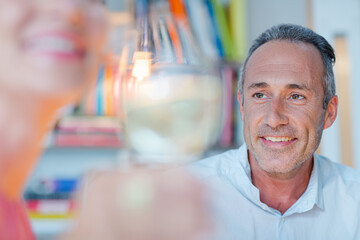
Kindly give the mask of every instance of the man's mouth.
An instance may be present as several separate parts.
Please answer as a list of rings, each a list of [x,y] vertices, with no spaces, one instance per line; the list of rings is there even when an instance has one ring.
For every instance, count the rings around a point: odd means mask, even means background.
[[[288,146],[296,142],[297,140],[297,138],[290,137],[286,136],[262,136],[264,137],[260,137],[261,141],[267,146],[271,148],[280,148]]]
[[[296,138],[287,137],[283,136],[279,137],[267,136],[263,136],[265,137],[261,137],[268,141],[275,142],[275,143],[280,142],[288,142],[293,140]]]

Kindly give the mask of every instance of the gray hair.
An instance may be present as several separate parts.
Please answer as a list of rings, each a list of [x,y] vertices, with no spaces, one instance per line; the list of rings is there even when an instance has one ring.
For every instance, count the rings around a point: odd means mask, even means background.
[[[285,40],[291,42],[301,42],[311,44],[316,47],[319,51],[321,55],[324,66],[323,82],[324,94],[323,104],[323,108],[326,109],[329,102],[331,98],[335,95],[336,91],[334,75],[333,70],[333,65],[335,62],[335,54],[333,49],[326,39],[309,29],[298,25],[288,24],[281,24],[273,27],[267,30],[260,35],[254,42],[250,49],[247,57],[244,63],[241,67],[239,77],[238,85],[238,89],[242,96],[242,103],[244,103],[243,84],[244,84],[245,72],[246,65],[249,59],[255,51],[257,49],[262,45],[270,41],[277,40]]]

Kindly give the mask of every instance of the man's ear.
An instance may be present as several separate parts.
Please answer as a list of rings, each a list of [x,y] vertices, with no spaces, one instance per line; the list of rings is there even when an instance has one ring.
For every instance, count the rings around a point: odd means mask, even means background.
[[[237,99],[239,104],[239,108],[241,116],[241,120],[244,121],[244,117],[242,116],[244,116],[243,112],[244,113],[243,103],[242,100],[242,96],[240,92],[240,90],[238,90],[237,93]]]
[[[332,125],[335,120],[337,116],[338,102],[338,97],[339,96],[335,95],[330,100],[325,113],[324,128],[322,129],[326,129],[328,128]]]

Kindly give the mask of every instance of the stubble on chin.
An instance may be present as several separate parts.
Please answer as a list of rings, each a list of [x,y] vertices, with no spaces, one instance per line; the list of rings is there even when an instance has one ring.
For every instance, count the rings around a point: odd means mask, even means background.
[[[308,161],[312,161],[314,152],[311,152],[305,155],[297,154],[293,155],[286,151],[282,153],[274,150],[270,151],[264,151],[260,153],[253,152],[251,149],[248,149],[248,157],[251,164],[251,168],[255,167],[262,172],[267,175],[271,177],[284,180],[293,178]],[[254,166],[255,163],[258,166]]]

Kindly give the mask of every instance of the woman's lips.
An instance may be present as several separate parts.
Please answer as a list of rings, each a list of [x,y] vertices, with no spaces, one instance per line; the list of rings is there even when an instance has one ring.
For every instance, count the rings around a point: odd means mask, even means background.
[[[85,45],[80,37],[75,34],[64,32],[46,32],[37,34],[27,40],[24,48],[32,54],[44,56],[50,58],[54,60],[81,60],[85,55]]]

